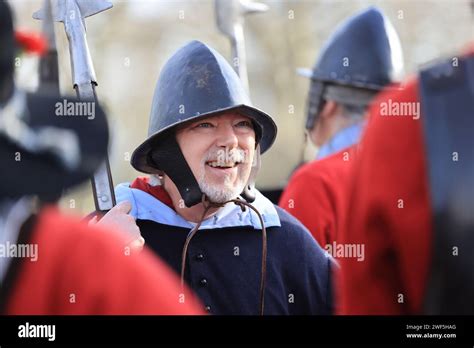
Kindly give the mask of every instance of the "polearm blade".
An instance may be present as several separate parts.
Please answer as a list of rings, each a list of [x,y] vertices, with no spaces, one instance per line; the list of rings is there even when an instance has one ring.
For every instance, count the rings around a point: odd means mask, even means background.
[[[43,34],[47,41],[48,47],[47,52],[41,57],[39,65],[39,89],[44,91],[45,90],[54,94],[59,94],[60,92],[59,78],[58,57],[55,38],[54,24],[53,19],[51,0],[44,0],[45,20],[43,21],[42,30]]]
[[[69,46],[73,80],[73,86],[79,98],[81,99],[98,101],[95,91],[95,86],[97,86],[97,81],[86,39],[85,18],[101,12],[111,8],[112,4],[105,0],[52,0],[52,17],[54,21],[63,22],[69,42]],[[110,210],[116,203],[108,156],[92,179],[92,185],[96,210],[104,212]],[[47,19],[46,7],[32,15],[35,19]]]
[[[246,60],[246,55],[244,35],[244,26],[245,16],[249,14],[268,11],[268,6],[263,4],[247,0],[215,0],[215,9],[217,26],[222,33],[228,37],[231,42],[232,50],[233,66],[242,81],[247,91],[249,91],[249,87]]]

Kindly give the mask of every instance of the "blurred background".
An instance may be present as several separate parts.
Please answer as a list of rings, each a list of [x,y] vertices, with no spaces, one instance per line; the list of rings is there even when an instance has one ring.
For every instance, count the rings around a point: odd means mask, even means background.
[[[472,0],[348,0],[344,1],[326,0],[260,0],[270,8],[267,12],[249,15],[244,26],[251,99],[254,104],[274,117],[279,127],[277,141],[271,150],[263,156],[263,162],[257,185],[261,189],[283,188],[293,169],[304,159],[309,160],[315,157],[316,150],[304,142],[305,104],[310,81],[296,74],[297,67],[312,67],[324,41],[341,20],[370,5],[378,6],[389,17],[400,37],[404,54],[406,75],[414,73],[420,65],[440,56],[449,55],[464,47],[467,41],[474,39],[474,10]],[[110,148],[110,158],[114,184],[131,181],[140,174],[130,166],[129,161],[133,150],[146,138],[152,97],[160,69],[177,48],[193,39],[202,40],[231,60],[231,48],[229,40],[217,30],[213,0],[164,1],[160,0],[111,0],[114,8],[86,19],[87,37],[98,82],[97,93],[102,105],[106,107],[113,139]],[[68,44],[62,23],[55,23],[56,30],[62,94],[73,94]],[[43,6],[43,0],[10,0],[16,19],[16,27],[41,32],[41,22],[33,19],[31,14]],[[67,193],[61,202],[61,208],[83,214],[94,210],[91,184],[85,184]],[[17,84],[29,90],[35,90],[38,85],[38,58],[22,56],[16,60]]]

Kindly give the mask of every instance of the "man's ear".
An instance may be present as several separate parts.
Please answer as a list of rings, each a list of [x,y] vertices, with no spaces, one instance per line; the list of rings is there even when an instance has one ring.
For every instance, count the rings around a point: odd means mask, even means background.
[[[332,100],[327,100],[324,105],[320,113],[319,117],[321,118],[328,119],[333,117],[338,113],[336,112],[338,107],[338,103]]]

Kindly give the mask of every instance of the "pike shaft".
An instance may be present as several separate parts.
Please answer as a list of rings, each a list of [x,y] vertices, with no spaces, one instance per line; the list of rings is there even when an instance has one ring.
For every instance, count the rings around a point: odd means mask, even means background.
[[[240,78],[247,92],[249,92],[249,85],[247,68],[246,61],[246,54],[244,37],[243,26],[241,25],[236,25],[234,28],[234,36],[231,40],[232,50],[233,66]]]
[[[79,11],[76,5],[77,16],[73,19],[69,18],[64,21],[66,32],[70,45],[70,54],[74,87],[79,99],[99,102],[95,92],[96,81],[95,74],[90,54],[87,43],[84,24]],[[110,166],[108,156],[91,179],[96,210],[97,211],[105,212],[111,209],[116,203]]]

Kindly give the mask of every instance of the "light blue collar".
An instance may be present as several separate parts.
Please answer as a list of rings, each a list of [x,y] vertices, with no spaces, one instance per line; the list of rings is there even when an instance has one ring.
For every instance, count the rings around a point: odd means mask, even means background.
[[[341,130],[334,135],[331,139],[320,148],[316,158],[318,160],[333,154],[353,145],[357,143],[360,138],[366,122],[359,122]]]
[[[155,221],[162,224],[192,229],[195,224],[184,219],[171,208],[153,196],[139,189],[131,188],[129,183],[120,183],[115,189],[117,203],[128,200],[132,205],[131,215],[138,219]],[[212,229],[230,227],[252,226],[256,229],[261,229],[261,225],[257,215],[254,211],[247,209],[243,213],[240,207],[232,203],[228,203],[222,208],[218,210],[216,214],[202,222],[200,229]],[[266,228],[270,227],[281,226],[280,220],[274,205],[270,200],[257,191],[256,198],[252,205],[260,212]]]

